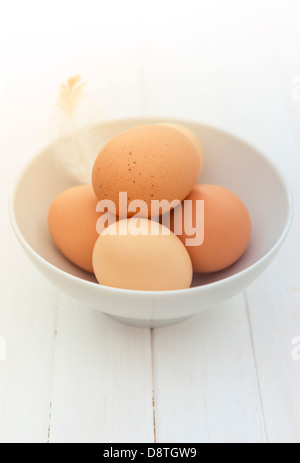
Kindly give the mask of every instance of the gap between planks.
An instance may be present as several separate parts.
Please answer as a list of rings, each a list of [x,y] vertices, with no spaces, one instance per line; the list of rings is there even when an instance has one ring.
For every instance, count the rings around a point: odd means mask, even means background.
[[[247,292],[245,289],[244,294],[244,300],[247,318],[248,322],[250,342],[251,351],[255,376],[257,391],[259,399],[261,413],[261,417],[263,424],[264,436],[266,443],[270,442],[267,430],[263,402],[261,391],[261,389],[258,377],[258,372],[256,356],[254,344],[253,334],[251,321],[250,314],[250,310],[247,296]]]
[[[154,443],[157,443],[156,432],[156,420],[155,399],[155,378],[154,357],[154,328],[151,328],[150,336],[151,348],[151,358],[152,378],[152,398],[153,418],[153,425]]]
[[[250,341],[251,350],[257,390],[260,405],[261,417],[263,424],[265,442],[269,443],[269,439],[265,421],[264,410],[261,391],[258,376],[256,356],[255,352],[249,306],[246,291],[244,291],[244,300],[247,317]],[[60,292],[58,289],[57,294],[55,308],[54,336],[53,341],[53,349],[52,368],[51,385],[49,405],[48,424],[48,436],[47,443],[50,443],[51,435],[52,402],[53,398],[53,394],[55,375],[56,352],[57,344],[58,322],[58,315],[60,296]],[[152,395],[151,399],[152,403],[153,429],[153,433],[154,443],[157,443],[157,423],[156,419],[155,374],[154,344],[154,328],[150,328],[150,342],[152,380]]]
[[[50,443],[51,428],[52,406],[52,402],[54,386],[55,371],[56,351],[57,343],[58,321],[58,312],[60,297],[60,292],[61,291],[57,290],[55,306],[54,328],[53,348],[52,369],[51,383],[50,394],[49,408],[48,419],[48,428],[47,443]]]
[[[50,395],[49,406],[47,436],[47,443],[50,443],[51,435],[52,406],[55,376],[56,355],[57,345],[58,323],[58,314],[60,299],[60,292],[58,289],[57,292],[55,307],[54,329],[53,348],[52,368],[51,383]],[[154,341],[154,330],[152,327],[150,330],[150,345],[151,361],[152,383],[152,395],[151,400],[152,406],[153,428],[153,442],[156,443],[157,442],[156,435],[156,421],[155,398],[155,378],[154,355],[154,347],[153,349]]]

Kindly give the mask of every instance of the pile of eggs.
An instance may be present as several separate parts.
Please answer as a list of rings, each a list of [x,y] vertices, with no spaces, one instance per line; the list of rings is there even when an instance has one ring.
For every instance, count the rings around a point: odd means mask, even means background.
[[[251,220],[246,206],[234,193],[218,185],[196,183],[202,171],[204,159],[201,143],[194,133],[185,127],[173,124],[151,124],[132,128],[115,136],[102,149],[96,159],[92,171],[92,185],[80,185],[64,191],[51,204],[48,217],[49,231],[58,249],[73,263],[88,272],[94,273],[98,282],[103,285],[130,290],[159,291],[186,289],[190,287],[194,273],[207,273],[220,271],[235,263],[247,249],[251,235]],[[200,199],[204,205],[203,222],[204,241],[197,245],[188,245],[193,235],[187,233],[183,223],[178,228],[178,220],[189,219],[195,230],[197,206]],[[177,215],[172,202],[176,201],[182,209],[181,216]],[[157,216],[153,216],[152,205],[160,201]],[[126,193],[124,201],[120,203],[120,192]],[[169,221],[166,227],[163,218],[169,214]],[[134,207],[142,201],[146,208]],[[115,205],[114,210],[110,209],[111,204]],[[102,217],[101,226],[99,231],[99,222]]]

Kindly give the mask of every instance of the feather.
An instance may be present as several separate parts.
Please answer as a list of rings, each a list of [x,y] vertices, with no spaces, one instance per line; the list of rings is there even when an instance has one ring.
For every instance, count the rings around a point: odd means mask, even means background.
[[[77,74],[77,76],[69,78],[66,83],[61,84],[60,89],[60,93],[56,105],[71,118],[77,105],[80,101],[84,94],[83,90],[86,83],[81,82],[81,76]]]
[[[90,121],[91,109],[86,103],[85,83],[79,74],[70,78],[59,86],[59,93],[55,104],[52,110],[50,119],[51,123],[47,125],[47,132],[51,139],[56,138],[67,138],[69,143],[58,143],[55,152],[55,161],[59,166],[62,169],[78,183],[90,183],[92,167],[95,156],[95,153],[90,151],[85,139],[85,132],[84,128]],[[59,148],[63,146],[63,150]]]

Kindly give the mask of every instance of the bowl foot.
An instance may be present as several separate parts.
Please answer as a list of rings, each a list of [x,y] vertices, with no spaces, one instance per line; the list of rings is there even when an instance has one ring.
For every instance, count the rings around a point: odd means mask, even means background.
[[[181,323],[192,317],[177,318],[175,319],[157,320],[149,320],[137,319],[133,319],[105,314],[108,317],[118,322],[131,326],[143,328],[159,328],[166,327]]]

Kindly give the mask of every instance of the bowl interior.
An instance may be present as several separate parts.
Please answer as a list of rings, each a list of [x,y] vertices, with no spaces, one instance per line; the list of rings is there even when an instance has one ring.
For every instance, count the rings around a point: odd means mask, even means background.
[[[235,274],[249,267],[271,250],[285,230],[289,218],[290,208],[290,200],[288,191],[280,175],[270,162],[253,148],[240,140],[219,130],[194,123],[182,121],[175,121],[191,128],[197,135],[203,144],[205,159],[204,169],[198,183],[206,183],[217,184],[230,189],[242,199],[248,208],[252,219],[253,231],[251,242],[246,252],[239,261],[226,270],[212,274],[194,276],[193,286],[198,286],[216,281]],[[70,150],[71,139],[61,139],[44,149],[23,171],[16,187],[12,206],[16,224],[21,234],[33,250],[50,263],[68,273],[89,281],[96,282],[93,276],[81,270],[68,261],[55,247],[47,228],[47,214],[52,201],[62,191],[78,183],[67,170],[62,167],[54,153]],[[100,149],[111,137],[128,128],[145,123],[164,122],[160,119],[129,119],[125,120],[101,123],[80,133],[80,143],[88,147],[92,159],[96,157]]]

